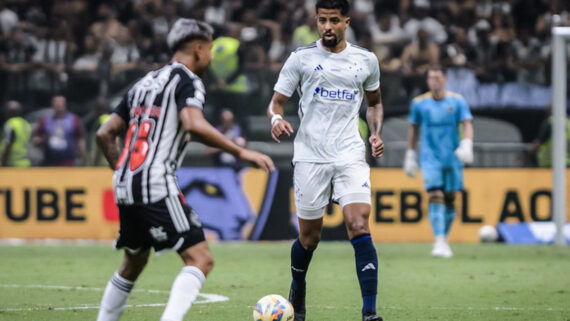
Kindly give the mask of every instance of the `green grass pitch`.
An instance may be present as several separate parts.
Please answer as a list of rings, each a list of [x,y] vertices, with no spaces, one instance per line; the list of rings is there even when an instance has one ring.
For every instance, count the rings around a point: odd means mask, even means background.
[[[385,320],[542,320],[570,321],[570,247],[542,246],[509,246],[502,244],[452,244],[456,256],[451,259],[434,259],[429,256],[431,244],[396,244],[378,243],[377,248],[380,260],[378,308]],[[21,246],[0,245],[0,320],[95,320],[102,289],[121,261],[123,253],[114,251],[107,244],[85,245],[60,245],[54,246],[29,244]],[[211,321],[252,321],[252,308],[260,297],[273,292],[287,297],[290,279],[289,266],[290,242],[214,243],[211,247],[217,263],[201,292],[229,297],[229,301],[195,304],[184,320]],[[361,300],[355,270],[352,248],[348,242],[322,242],[315,254],[308,274],[307,321],[359,321]],[[121,320],[159,320],[172,281],[182,266],[180,259],[171,251],[157,257],[152,256],[147,268],[137,283]]]

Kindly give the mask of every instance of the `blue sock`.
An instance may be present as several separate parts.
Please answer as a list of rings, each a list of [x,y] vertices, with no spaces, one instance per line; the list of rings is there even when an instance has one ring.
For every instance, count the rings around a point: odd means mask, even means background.
[[[434,236],[445,235],[445,228],[446,224],[445,217],[445,204],[443,204],[443,199],[437,198],[430,199],[428,207],[429,217],[433,232]]]
[[[445,235],[448,235],[453,222],[456,216],[456,211],[454,206],[446,206],[445,209]]]
[[[294,242],[291,249],[291,262],[292,282],[292,286],[295,290],[305,287],[305,279],[308,267],[312,257],[314,251],[309,251],[304,249],[300,242],[298,238]]]
[[[357,275],[360,285],[363,303],[362,313],[371,312],[376,314],[376,303],[378,280],[378,258],[375,247],[372,242],[370,234],[366,234],[355,237],[351,241],[355,253],[356,269]]]

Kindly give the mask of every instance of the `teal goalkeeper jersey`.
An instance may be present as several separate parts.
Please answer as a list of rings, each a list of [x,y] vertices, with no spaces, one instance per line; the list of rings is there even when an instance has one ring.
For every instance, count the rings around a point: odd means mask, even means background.
[[[460,122],[472,119],[472,115],[464,98],[459,94],[447,91],[444,99],[438,101],[432,98],[431,91],[416,97],[412,102],[409,118],[410,122],[419,126],[420,132],[420,163],[422,168],[427,168],[436,169],[453,166],[463,166],[454,153],[459,144],[459,126]]]

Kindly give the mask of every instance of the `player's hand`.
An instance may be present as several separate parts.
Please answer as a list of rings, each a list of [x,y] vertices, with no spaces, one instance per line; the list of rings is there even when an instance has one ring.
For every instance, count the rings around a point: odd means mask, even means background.
[[[243,148],[239,153],[238,158],[244,161],[250,162],[256,166],[267,171],[271,171],[275,170],[275,166],[273,162],[270,157],[264,154],[251,150]]]
[[[384,144],[380,136],[374,134],[370,136],[369,141],[371,145],[371,148],[372,156],[378,158],[382,156],[384,151]]]
[[[466,138],[461,140],[459,147],[455,150],[455,154],[460,161],[466,164],[470,164],[473,163],[474,159],[473,146],[473,141],[470,139]]]
[[[405,155],[403,168],[406,175],[413,178],[415,177],[417,172],[419,169],[418,163],[416,157],[416,153],[413,149],[408,149]]]
[[[293,132],[294,132],[292,127],[290,123],[287,121],[283,119],[277,119],[273,124],[271,130],[271,135],[273,139],[274,140],[278,143],[280,143],[279,137],[283,135],[286,135],[290,137]]]

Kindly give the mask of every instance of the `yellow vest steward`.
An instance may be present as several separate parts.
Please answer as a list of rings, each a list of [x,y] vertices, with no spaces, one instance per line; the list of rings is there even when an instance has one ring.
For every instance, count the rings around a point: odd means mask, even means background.
[[[10,131],[9,127],[14,130],[15,136],[8,161],[8,166],[19,167],[30,167],[30,161],[28,158],[27,147],[31,134],[31,126],[26,120],[20,117],[13,117],[8,119],[4,126],[4,133]],[[4,142],[0,142],[0,153],[3,153],[5,146]]]
[[[552,139],[553,129],[551,129],[551,134],[549,139],[541,145],[538,151],[537,156],[537,160],[539,167],[552,167]],[[570,120],[566,119],[566,141],[567,145],[566,164],[568,166],[570,166],[570,145],[570,128]],[[552,117],[549,118],[549,123],[552,124]]]
[[[239,68],[239,59],[238,50],[240,45],[240,41],[234,38],[228,37],[219,37],[214,40],[212,50],[213,60],[210,66],[210,68],[215,77],[219,79],[227,79],[235,73]],[[236,93],[245,93],[247,90],[247,80],[244,74],[240,74],[232,83],[228,83],[225,89],[228,91]]]

